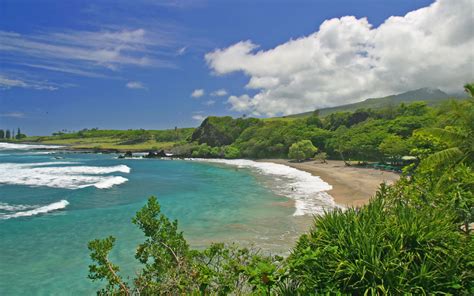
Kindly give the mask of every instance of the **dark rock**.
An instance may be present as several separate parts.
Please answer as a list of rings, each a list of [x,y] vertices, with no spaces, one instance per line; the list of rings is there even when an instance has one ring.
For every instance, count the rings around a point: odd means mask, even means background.
[[[117,158],[132,158],[133,156],[132,152],[130,151],[126,151],[124,155],[121,155]]]
[[[150,151],[146,156],[145,154],[144,158],[158,158],[165,157],[167,156],[164,150],[159,150],[161,151],[153,152],[155,151]]]

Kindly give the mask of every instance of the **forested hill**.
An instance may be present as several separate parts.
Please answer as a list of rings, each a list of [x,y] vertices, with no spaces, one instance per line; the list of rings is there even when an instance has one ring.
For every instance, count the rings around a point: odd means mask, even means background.
[[[180,155],[198,157],[252,158],[289,158],[290,146],[302,141],[309,141],[329,158],[362,161],[368,160],[386,162],[392,162],[404,156],[409,156],[420,158],[425,154],[444,149],[441,139],[435,136],[425,134],[422,129],[433,128],[443,128],[446,124],[446,117],[466,107],[469,101],[458,101],[452,100],[439,106],[429,107],[425,102],[417,102],[377,109],[359,109],[354,112],[338,112],[322,117],[316,113],[304,118],[277,118],[267,119],[219,117],[208,117],[193,133],[187,144],[174,147],[174,153]]]
[[[416,101],[424,101],[428,106],[433,106],[450,99],[464,99],[468,97],[460,94],[454,95],[450,95],[438,89],[428,88],[420,88],[420,89],[409,91],[395,95],[378,98],[370,98],[360,102],[333,107],[318,109],[320,116],[324,116],[338,112],[352,112],[358,109],[378,109],[390,106],[397,106],[402,103],[410,103]],[[311,115],[312,111],[286,116],[290,118],[305,117]]]

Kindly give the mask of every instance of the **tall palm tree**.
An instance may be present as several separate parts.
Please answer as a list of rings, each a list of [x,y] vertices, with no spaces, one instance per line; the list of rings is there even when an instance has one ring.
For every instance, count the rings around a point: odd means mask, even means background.
[[[422,161],[422,166],[429,167],[450,167],[460,163],[465,163],[471,167],[474,163],[474,87],[474,83],[464,85],[466,91],[470,96],[469,100],[460,104],[453,104],[453,108],[450,120],[450,122],[456,125],[456,128],[428,128],[423,130],[423,132],[437,136],[448,144],[448,148],[444,150],[434,153]]]
[[[468,83],[464,85],[464,88],[465,90],[472,99],[474,96],[474,83]]]

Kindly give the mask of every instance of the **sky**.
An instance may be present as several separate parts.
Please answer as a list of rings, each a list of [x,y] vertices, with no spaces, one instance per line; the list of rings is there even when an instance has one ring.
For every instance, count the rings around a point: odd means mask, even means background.
[[[274,1],[138,0],[94,1],[0,0],[0,128],[21,128],[27,135],[46,135],[59,130],[79,130],[85,128],[118,129],[159,129],[197,126],[208,115],[247,115],[263,117],[289,114],[360,101],[366,98],[393,94],[424,87],[439,88],[448,92],[460,92],[464,83],[474,80],[474,0],[366,0]]]

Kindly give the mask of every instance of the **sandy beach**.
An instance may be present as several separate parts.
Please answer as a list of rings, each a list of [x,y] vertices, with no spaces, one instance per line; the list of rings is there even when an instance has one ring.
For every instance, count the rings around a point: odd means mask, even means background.
[[[338,204],[346,206],[358,206],[366,204],[375,193],[381,183],[391,184],[399,179],[399,175],[392,172],[383,171],[372,169],[352,167],[345,166],[343,161],[328,160],[326,164],[318,161],[312,161],[297,163],[282,159],[268,159],[259,161],[270,162],[287,165],[310,173],[321,178],[324,181],[332,185],[333,189],[328,192]]]

